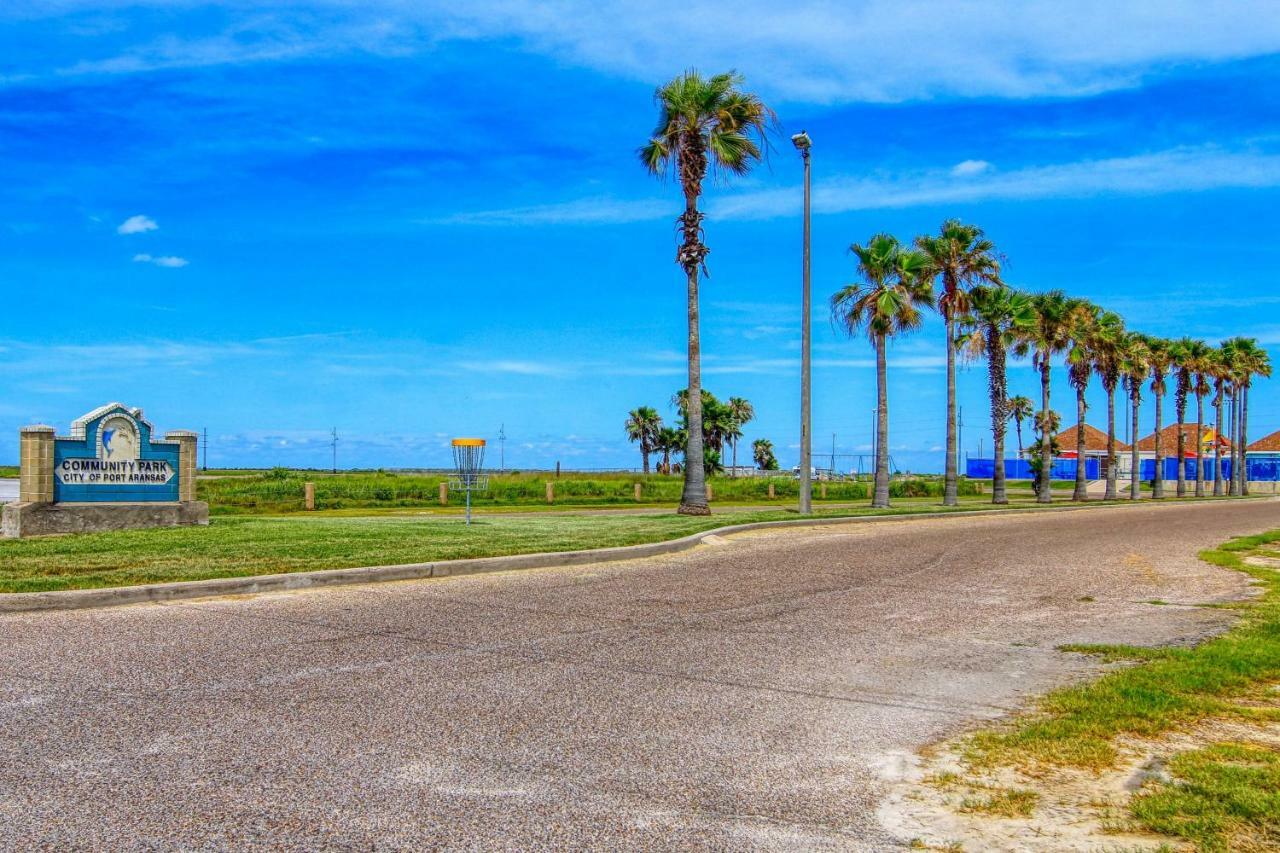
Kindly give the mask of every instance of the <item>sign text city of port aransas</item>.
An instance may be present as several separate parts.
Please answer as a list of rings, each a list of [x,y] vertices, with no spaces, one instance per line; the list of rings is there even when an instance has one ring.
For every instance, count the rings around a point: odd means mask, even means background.
[[[59,481],[64,484],[132,484],[153,485],[164,484],[174,477],[174,472],[168,461],[150,460],[108,461],[89,458],[64,459],[57,467],[55,472]]]

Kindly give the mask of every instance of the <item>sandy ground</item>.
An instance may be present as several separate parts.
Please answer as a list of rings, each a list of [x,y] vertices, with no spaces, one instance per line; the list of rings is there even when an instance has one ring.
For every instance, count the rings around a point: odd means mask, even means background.
[[[677,556],[623,563],[97,611],[0,617],[0,848],[295,849],[550,848],[895,849],[910,840],[878,816],[886,794],[916,765],[915,749],[1013,710],[1033,694],[1097,670],[1095,661],[1054,651],[1063,642],[1186,643],[1224,626],[1231,613],[1188,605],[1244,596],[1245,576],[1199,563],[1194,554],[1231,536],[1280,526],[1280,501],[1110,508],[1063,514],[921,520],[735,536]]]

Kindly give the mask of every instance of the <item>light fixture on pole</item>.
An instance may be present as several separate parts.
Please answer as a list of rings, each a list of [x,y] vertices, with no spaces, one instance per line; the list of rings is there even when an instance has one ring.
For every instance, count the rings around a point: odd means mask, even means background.
[[[801,351],[801,424],[799,480],[799,513],[808,514],[812,511],[811,425],[811,289],[810,266],[810,159],[811,139],[804,130],[791,137],[793,144],[801,154],[804,172],[803,215]]]

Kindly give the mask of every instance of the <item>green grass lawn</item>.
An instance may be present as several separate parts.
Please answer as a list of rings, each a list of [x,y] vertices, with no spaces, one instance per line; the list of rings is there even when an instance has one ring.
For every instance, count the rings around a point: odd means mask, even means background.
[[[674,513],[510,516],[478,516],[470,529],[457,517],[391,515],[353,518],[316,516],[261,517],[247,516],[215,518],[209,527],[172,528],[7,540],[0,540],[0,592],[24,592],[103,587],[360,566],[414,563],[450,559],[629,545],[674,538],[728,524],[798,518],[796,512],[778,509],[723,512],[710,517],[679,516]],[[933,499],[905,501],[891,510],[819,509],[815,516],[906,514],[942,510]]]
[[[18,466],[6,466],[0,465],[0,478],[18,478],[19,476],[20,470]]]
[[[304,512],[304,483],[314,482],[318,511],[364,509],[439,509],[439,486],[449,478],[442,474],[382,472],[342,472],[337,475],[276,469],[264,472],[213,472],[198,479],[198,498],[209,502],[212,513],[231,515]],[[567,474],[560,478],[546,473],[490,475],[487,489],[472,495],[473,506],[501,508],[546,507],[546,484],[553,483],[556,507],[637,506],[674,506],[680,499],[683,483],[682,477],[623,473]],[[712,477],[713,503],[728,505],[783,505],[797,501],[798,481],[789,474],[770,477]],[[814,500],[832,503],[868,500],[871,483],[851,480],[825,483],[814,483]],[[891,496],[899,498],[942,496],[942,480],[937,477],[896,478],[891,484]],[[960,494],[976,496],[981,486],[963,479],[960,484]],[[449,506],[455,512],[464,499],[456,490],[449,495]],[[634,485],[641,484],[641,499],[635,499]],[[768,497],[772,485],[775,497]]]

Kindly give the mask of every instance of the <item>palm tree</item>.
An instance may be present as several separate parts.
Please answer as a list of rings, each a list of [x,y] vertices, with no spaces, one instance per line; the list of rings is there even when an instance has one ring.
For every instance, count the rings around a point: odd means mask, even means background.
[[[1238,338],[1236,347],[1237,357],[1240,366],[1241,398],[1239,433],[1239,494],[1248,495],[1247,449],[1248,445],[1248,409],[1250,392],[1254,376],[1270,377],[1272,371],[1269,353],[1259,346],[1255,338]]]
[[[1127,336],[1122,319],[1117,314],[1108,311],[1103,313],[1093,331],[1094,368],[1107,395],[1107,462],[1104,500],[1115,500],[1118,496],[1118,456],[1116,450],[1116,391],[1120,384],[1120,354]]]
[[[678,220],[683,238],[675,259],[686,273],[688,338],[689,442],[685,455],[683,495],[677,512],[694,515],[711,514],[706,500],[702,427],[698,272],[706,273],[705,260],[710,249],[702,243],[704,214],[697,207],[709,167],[740,175],[746,174],[761,157],[767,129],[777,118],[758,96],[739,90],[744,78],[733,72],[706,77],[691,69],[656,90],[654,98],[659,110],[659,119],[651,139],[637,152],[644,167],[654,175],[674,174],[680,183],[686,207]]]
[[[877,373],[877,440],[875,486],[872,507],[889,507],[887,367],[886,350],[888,338],[917,329],[922,321],[921,308],[932,306],[932,285],[928,278],[929,260],[923,253],[907,249],[893,236],[883,233],[875,235],[866,245],[853,244],[849,250],[858,258],[858,270],[864,281],[846,286],[831,297],[833,319],[851,336],[861,329],[865,329],[876,351]]]
[[[1083,301],[1074,318],[1074,322],[1070,331],[1071,343],[1067,355],[1068,380],[1076,392],[1077,423],[1076,432],[1076,471],[1073,501],[1088,501],[1087,489],[1086,440],[1086,419],[1087,407],[1086,392],[1095,367],[1094,339],[1103,311],[1097,306]]]
[[[735,428],[731,437],[733,454],[732,463],[736,473],[736,454],[738,443],[742,436],[741,427],[752,420],[755,414],[752,404],[743,397],[730,397],[728,401],[728,408],[735,424]]]
[[[944,287],[938,297],[937,307],[943,318],[946,332],[947,381],[944,505],[958,505],[958,492],[956,405],[956,369],[955,358],[957,322],[969,309],[968,290],[977,285],[1000,285],[1000,262],[993,243],[985,237],[981,228],[963,223],[956,219],[950,219],[942,223],[938,236],[918,236],[915,241],[916,248],[928,257],[929,265],[928,277],[940,276]]]
[[[1060,289],[1031,296],[1036,313],[1036,321],[1033,327],[1024,334],[1016,349],[1018,355],[1031,354],[1034,366],[1039,370],[1041,379],[1042,407],[1037,416],[1040,429],[1040,457],[1043,474],[1040,478],[1037,501],[1043,503],[1051,503],[1050,477],[1053,459],[1052,443],[1054,436],[1048,426],[1051,415],[1050,398],[1050,372],[1052,356],[1063,352],[1070,343],[1070,334],[1077,314],[1083,304],[1080,300],[1069,298]]]
[[[1024,420],[1030,420],[1034,414],[1034,402],[1028,397],[1020,395],[1008,399],[1008,417],[1015,421],[1018,444],[1018,455],[1021,459],[1024,454],[1022,424]]]
[[[1189,395],[1193,387],[1195,342],[1187,336],[1172,342],[1170,352],[1175,380],[1175,413],[1178,429],[1176,451],[1178,461],[1176,495],[1180,498],[1186,496],[1186,474],[1185,470],[1186,454],[1186,413]]]
[[[1192,382],[1191,389],[1196,398],[1197,412],[1196,443],[1196,476],[1194,493],[1196,497],[1203,497],[1205,493],[1204,460],[1204,397],[1212,390],[1209,383],[1210,370],[1212,366],[1212,348],[1201,340],[1192,340],[1187,345],[1188,355],[1186,359],[1192,373]]]
[[[642,455],[644,475],[650,474],[650,454],[657,449],[657,437],[663,426],[662,420],[659,414],[653,407],[641,406],[629,413],[625,426],[629,442],[638,442]]]
[[[1120,355],[1120,370],[1130,397],[1135,437],[1137,432],[1142,385],[1148,375],[1150,368],[1150,355],[1143,336],[1137,333],[1129,333]],[[1131,471],[1130,500],[1140,499],[1140,463],[1138,443],[1135,439],[1130,448]]]
[[[659,472],[663,474],[670,474],[672,469],[671,464],[671,453],[676,452],[683,452],[683,435],[679,430],[671,427],[662,427],[658,432],[655,441],[655,451],[662,453],[662,461],[659,466]]]
[[[1146,336],[1143,341],[1148,351],[1148,362],[1150,373],[1150,379],[1155,405],[1155,426],[1154,441],[1155,467],[1152,494],[1153,499],[1160,499],[1164,498],[1163,483],[1163,463],[1162,428],[1163,398],[1167,390],[1166,377],[1175,360],[1171,342],[1162,338]]]
[[[756,465],[760,470],[777,470],[778,464],[774,454],[772,442],[767,439],[757,439],[752,443],[753,453],[753,458]]]
[[[975,357],[984,356],[987,360],[993,439],[993,466],[992,504],[1008,504],[1004,463],[1004,443],[1012,402],[1008,396],[1006,363],[1008,350],[1036,320],[1028,295],[1001,285],[975,285],[969,292],[969,313],[962,321],[969,353]],[[1031,409],[1031,401],[1023,397],[1013,399],[1024,401],[1028,414]],[[1018,426],[1020,433],[1021,419],[1019,414]]]
[[[1230,352],[1223,347],[1213,349],[1208,359],[1207,373],[1213,384],[1215,395],[1212,403],[1216,411],[1216,423],[1214,443],[1214,479],[1213,492],[1214,496],[1221,496],[1225,493],[1221,465],[1221,444],[1224,425],[1223,406],[1227,392],[1227,384],[1231,373]]]

